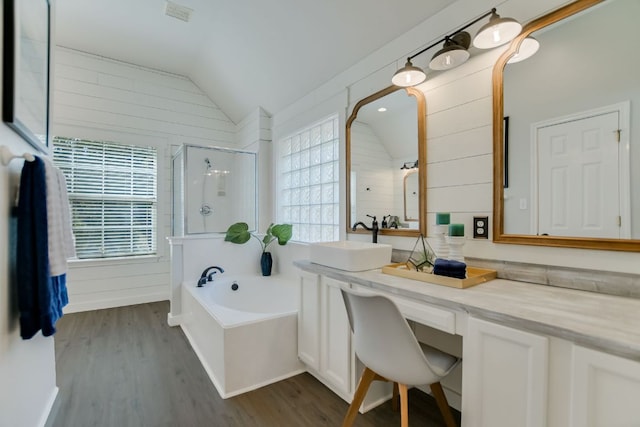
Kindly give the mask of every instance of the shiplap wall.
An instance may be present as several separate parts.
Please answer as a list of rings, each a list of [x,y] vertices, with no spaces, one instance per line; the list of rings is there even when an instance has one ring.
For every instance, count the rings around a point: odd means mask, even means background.
[[[77,261],[70,264],[68,282],[70,302],[66,312],[77,311],[169,299],[169,252],[166,237],[170,235],[171,191],[170,161],[173,147],[185,143],[228,147],[236,145],[236,127],[212,101],[187,78],[60,47],[56,50],[54,93],[53,135],[109,140],[117,142],[152,145],[158,148],[158,256],[135,259]]]
[[[639,253],[495,244],[488,240],[473,239],[471,226],[473,215],[489,216],[491,227],[493,188],[491,71],[494,63],[503,49],[499,48],[485,54],[475,54],[465,65],[436,76],[419,87],[425,92],[427,104],[428,188],[427,212],[428,224],[433,224],[435,212],[451,211],[453,221],[464,223],[467,236],[464,252],[468,256],[491,259],[613,271],[640,273]],[[330,104],[337,111],[349,113],[357,101],[389,85],[390,76],[403,64],[402,56],[416,51],[495,5],[488,0],[458,0],[435,16],[394,40],[273,116],[274,141],[293,124],[301,126],[331,112],[327,110],[328,100],[348,100],[340,105]],[[508,0],[500,4],[500,13],[526,22],[560,6],[565,0],[541,0],[533,3],[522,0]],[[393,244],[395,249],[412,249],[415,239],[380,235],[380,242]],[[426,68],[430,56],[426,54],[416,58],[413,64]],[[367,240],[368,236],[349,234],[348,239]]]
[[[465,235],[472,235],[472,216],[492,216],[493,169],[492,148],[492,116],[491,73],[497,52],[492,52],[477,56],[462,66],[434,78],[419,87],[425,94],[428,103],[427,126],[427,189],[428,224],[435,224],[435,212],[451,212],[451,221],[465,224]]]

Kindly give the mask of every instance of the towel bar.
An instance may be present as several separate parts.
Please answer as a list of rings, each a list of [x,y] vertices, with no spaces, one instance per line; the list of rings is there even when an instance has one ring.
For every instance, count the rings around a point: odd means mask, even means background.
[[[5,145],[0,145],[0,161],[4,166],[8,166],[11,161],[16,158],[23,158],[27,161],[34,161],[34,155],[30,153],[26,152],[21,155],[15,154]]]

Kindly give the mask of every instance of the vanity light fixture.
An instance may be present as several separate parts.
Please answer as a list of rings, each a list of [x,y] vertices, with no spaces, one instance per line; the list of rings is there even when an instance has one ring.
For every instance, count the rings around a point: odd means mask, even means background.
[[[435,54],[430,62],[429,67],[434,70],[447,70],[460,65],[466,61],[470,55],[467,50],[470,44],[467,40],[468,33],[463,31],[487,17],[491,16],[489,22],[481,27],[473,42],[474,46],[481,49],[487,49],[499,46],[512,40],[521,32],[522,25],[512,18],[501,18],[494,8],[468,23],[461,28],[408,57],[405,66],[397,70],[392,77],[392,84],[401,87],[410,87],[423,83],[426,79],[426,73],[419,67],[413,65],[411,60],[432,48],[444,42],[443,48]]]
[[[471,37],[468,32],[463,31],[450,37],[449,36],[445,37],[443,48],[435,54],[429,64],[430,69],[439,71],[451,69],[456,67],[467,61],[470,56],[469,52],[466,50],[469,48],[471,41]]]
[[[528,37],[521,41],[518,51],[506,62],[510,64],[519,62],[529,58],[535,54],[538,51],[540,44],[534,37]]]
[[[411,62],[412,57],[408,57],[406,63],[404,67],[396,71],[392,78],[392,83],[397,86],[404,87],[409,87],[418,85],[426,80],[426,74],[421,68],[414,66]]]
[[[474,39],[473,44],[476,47],[480,49],[488,49],[500,46],[507,43],[515,38],[522,31],[522,25],[517,21],[511,18],[503,18],[498,15],[495,8],[491,12],[491,16],[488,23],[481,27]]]
[[[418,169],[419,165],[418,164],[418,160],[417,160],[414,162],[408,161],[410,162],[405,162],[400,169],[403,170],[407,170]]]

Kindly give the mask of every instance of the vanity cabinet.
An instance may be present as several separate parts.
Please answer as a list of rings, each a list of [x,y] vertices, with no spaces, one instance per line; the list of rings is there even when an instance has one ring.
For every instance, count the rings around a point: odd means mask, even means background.
[[[353,393],[353,375],[354,355],[351,349],[351,332],[347,312],[343,300],[340,287],[349,287],[348,283],[322,276],[320,280],[321,298],[320,305],[322,310],[320,328],[321,347],[320,368],[321,375],[342,393],[351,397]]]
[[[546,425],[546,399],[548,363],[548,338],[543,336],[470,317],[468,321],[463,350],[462,415],[463,427],[511,427],[515,426],[530,427],[541,427]]]
[[[384,295],[392,299],[406,318],[412,321],[418,338],[443,350],[463,357],[461,397],[459,382],[451,383],[456,397],[449,402],[462,410],[462,427],[621,427],[640,426],[640,352],[635,325],[639,322],[640,304],[635,300],[610,297],[587,293],[498,280],[464,291],[400,281],[374,272],[358,275],[337,272],[331,275],[341,280],[325,277],[300,263],[299,356],[313,375],[349,403],[363,367],[355,355],[351,340],[351,332],[340,289],[347,286],[360,292]],[[373,382],[360,411],[366,411],[389,399],[391,390],[389,383]],[[626,320],[618,326],[614,321],[618,318]],[[555,306],[548,306],[551,297]]]
[[[298,354],[301,361],[306,364],[312,374],[344,399],[350,401],[353,391],[353,385],[354,355],[351,348],[351,333],[348,318],[340,290],[341,286],[348,287],[348,283],[306,272],[300,272],[300,302],[298,336]]]
[[[298,318],[298,357],[306,365],[309,372],[349,404],[352,400],[356,385],[364,367],[357,358],[351,344],[351,331],[346,310],[340,290],[341,287],[351,287],[350,283],[303,271],[299,272],[300,293],[300,306]],[[386,401],[391,397],[391,383],[373,382],[362,404],[361,412],[365,412]]]
[[[564,424],[573,427],[596,426],[619,427],[640,425],[640,362],[635,361],[574,345],[572,355],[571,393],[570,397],[569,424]]]
[[[319,371],[320,363],[320,276],[316,274],[300,271],[299,275],[300,289],[300,298],[298,316],[298,356],[300,360],[313,370]]]
[[[463,427],[499,427],[503,426],[548,427],[619,427],[640,425],[640,407],[637,400],[640,395],[640,362],[634,361],[580,346],[565,340],[545,336],[470,317],[463,352],[464,368],[462,398]]]

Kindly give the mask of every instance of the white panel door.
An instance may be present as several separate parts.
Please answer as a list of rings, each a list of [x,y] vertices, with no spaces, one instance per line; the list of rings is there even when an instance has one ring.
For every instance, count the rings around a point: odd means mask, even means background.
[[[462,427],[542,427],[546,425],[547,413],[548,338],[538,335],[470,317],[463,345],[462,416]]]
[[[570,427],[631,427],[640,426],[640,363],[586,348],[575,346],[573,353],[573,364],[571,386],[571,396]]]
[[[298,356],[301,361],[316,371],[320,368],[320,303],[321,299],[320,290],[320,280],[318,275],[302,271],[299,272],[300,282],[300,304],[298,314]]]
[[[323,323],[322,342],[321,373],[326,380],[346,395],[351,395],[352,358],[351,345],[351,332],[348,317],[341,293],[340,288],[350,286],[346,283],[322,276],[323,311],[322,315]]]
[[[537,132],[538,170],[538,194],[539,218],[538,233],[559,236],[569,236],[615,238],[620,238],[620,228],[619,221],[620,211],[618,143],[619,115],[618,111],[539,128]]]

